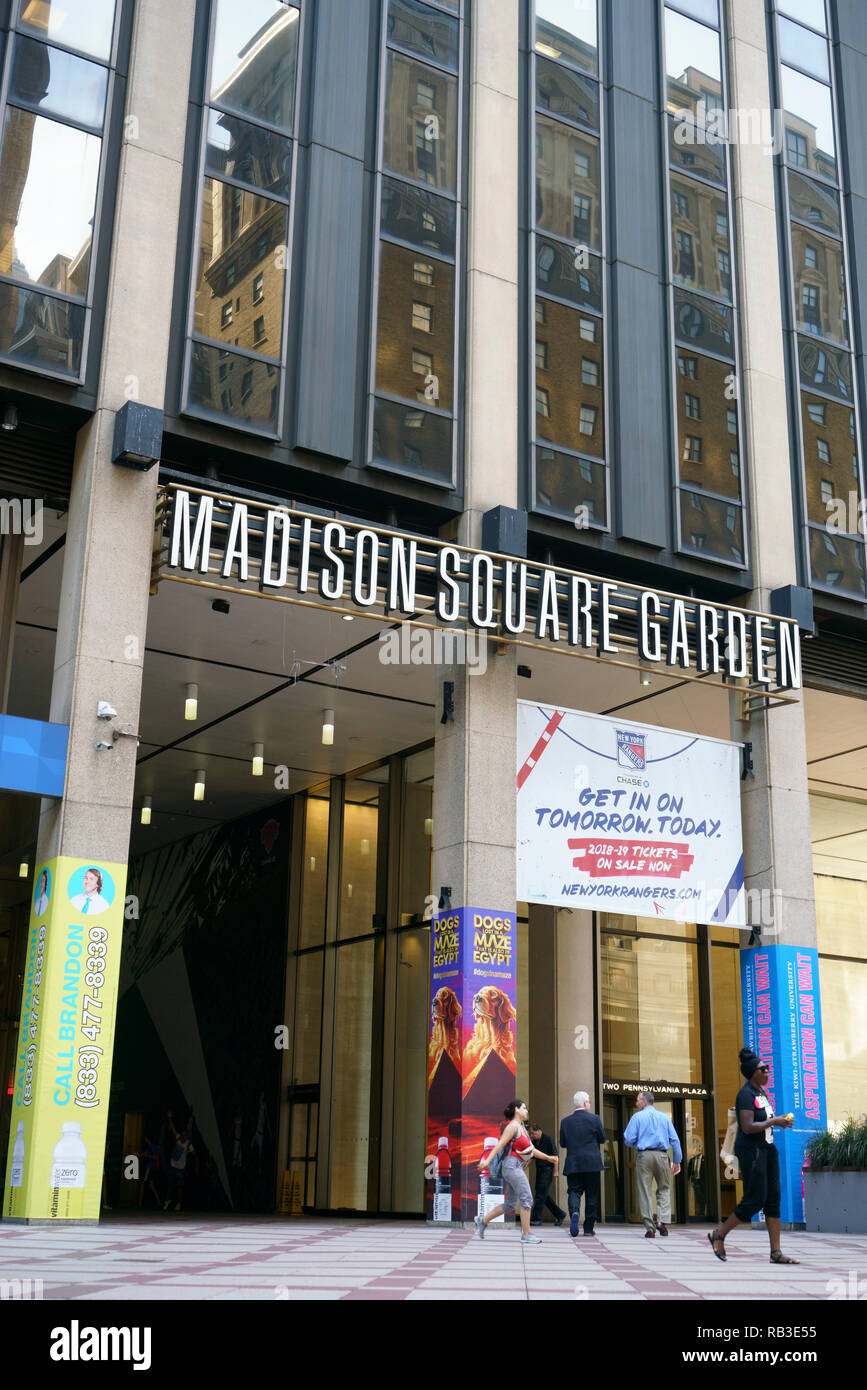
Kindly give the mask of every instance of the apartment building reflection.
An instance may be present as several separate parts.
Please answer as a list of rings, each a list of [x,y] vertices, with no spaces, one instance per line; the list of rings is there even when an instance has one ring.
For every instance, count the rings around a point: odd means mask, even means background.
[[[291,142],[280,132],[291,127],[295,80],[296,46],[287,40],[287,30],[297,23],[297,11],[289,9],[271,19],[238,56],[236,67],[212,90],[201,208],[199,257],[193,321],[194,335],[224,345],[220,352],[201,350],[193,354],[193,395],[203,406],[240,420],[276,425],[288,256],[288,203],[291,181]],[[254,111],[259,119],[272,123],[274,129],[245,120],[234,111]],[[232,352],[233,347],[256,356]]]

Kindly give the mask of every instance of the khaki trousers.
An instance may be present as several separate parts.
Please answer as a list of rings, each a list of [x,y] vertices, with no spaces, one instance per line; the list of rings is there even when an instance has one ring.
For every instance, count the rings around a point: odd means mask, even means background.
[[[670,1188],[671,1184],[671,1168],[668,1153],[656,1150],[641,1150],[636,1153],[637,1184],[641,1217],[647,1229],[654,1230],[656,1224],[653,1215],[652,1182],[656,1181],[658,1219],[661,1224],[670,1224],[671,1214]]]

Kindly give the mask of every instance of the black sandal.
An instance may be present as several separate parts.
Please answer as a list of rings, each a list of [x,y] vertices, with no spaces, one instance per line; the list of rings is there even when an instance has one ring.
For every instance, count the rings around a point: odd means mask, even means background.
[[[795,1265],[799,1265],[800,1261],[790,1257],[783,1255],[780,1249],[771,1250],[770,1258],[770,1262],[776,1264]]]
[[[724,1237],[719,1235],[719,1228],[708,1234],[707,1237],[712,1247],[714,1255],[721,1261],[726,1262],[727,1258],[724,1247]],[[717,1243],[722,1247],[719,1251],[716,1247]]]

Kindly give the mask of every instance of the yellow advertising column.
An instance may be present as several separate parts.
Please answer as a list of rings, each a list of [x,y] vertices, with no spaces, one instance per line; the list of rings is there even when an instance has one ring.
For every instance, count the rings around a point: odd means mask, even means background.
[[[38,867],[32,904],[15,1072],[3,1218],[20,1222],[97,1221],[99,1214],[124,912],[126,865],[57,857]]]

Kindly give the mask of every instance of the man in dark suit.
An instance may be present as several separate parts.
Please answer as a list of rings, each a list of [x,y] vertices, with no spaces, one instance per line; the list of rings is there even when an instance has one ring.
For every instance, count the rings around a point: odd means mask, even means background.
[[[560,1122],[559,1146],[566,1149],[566,1161],[563,1170],[567,1180],[569,1210],[571,1215],[570,1236],[578,1236],[581,1196],[585,1198],[583,1236],[592,1236],[598,1215],[601,1174],[603,1167],[599,1146],[606,1142],[605,1132],[598,1115],[591,1111],[589,1094],[585,1091],[579,1091],[573,1096],[574,1112]]]
[[[537,1160],[535,1164],[535,1198],[530,1221],[530,1225],[541,1225],[543,1213],[546,1206],[552,1213],[556,1227],[564,1222],[566,1215],[549,1194],[554,1175],[554,1166],[546,1162],[542,1163]],[[557,1152],[552,1137],[530,1122],[528,1128],[533,1144],[540,1152],[554,1156]]]

